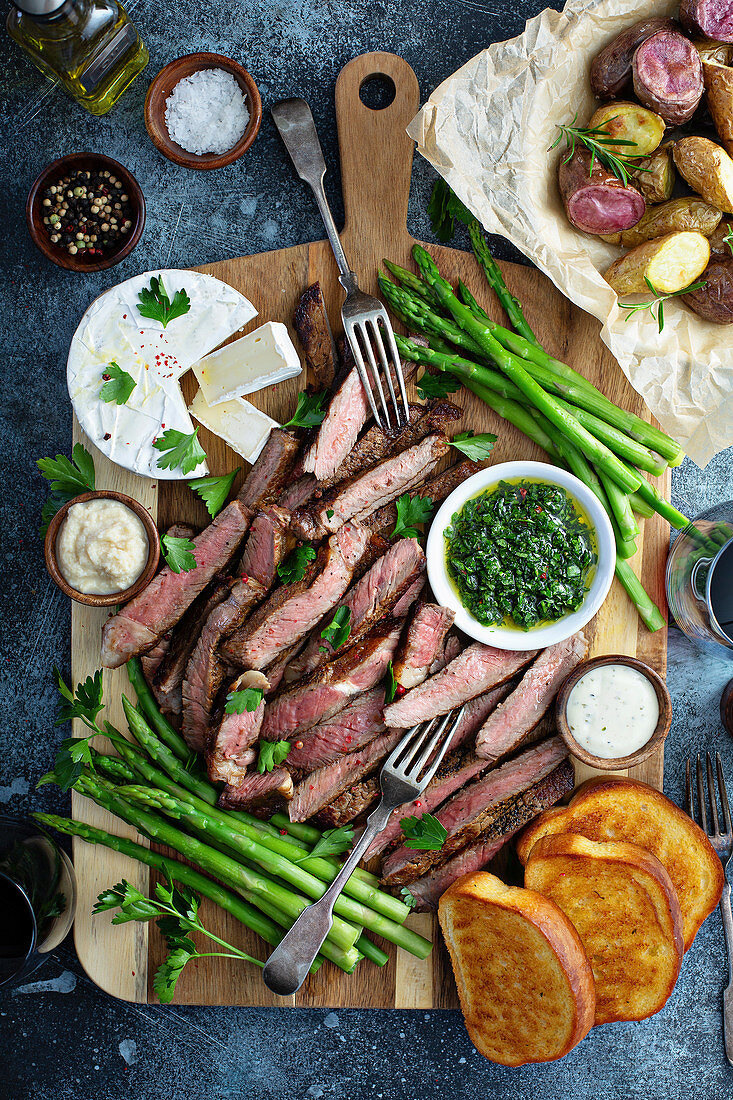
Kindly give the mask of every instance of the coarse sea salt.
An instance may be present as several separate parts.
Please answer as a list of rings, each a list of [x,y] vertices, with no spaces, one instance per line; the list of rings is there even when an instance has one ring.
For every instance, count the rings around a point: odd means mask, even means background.
[[[249,114],[241,88],[232,74],[221,69],[207,69],[194,72],[177,83],[166,101],[165,121],[171,139],[188,152],[196,154],[227,152],[242,138],[249,121]]]

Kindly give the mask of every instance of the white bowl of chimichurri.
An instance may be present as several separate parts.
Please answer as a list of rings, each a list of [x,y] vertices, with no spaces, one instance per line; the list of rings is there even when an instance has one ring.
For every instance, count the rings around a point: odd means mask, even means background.
[[[615,541],[609,517],[592,491],[571,473],[541,462],[516,461],[487,468],[469,478],[444,501],[432,522],[427,543],[427,567],[430,584],[438,602],[456,611],[455,625],[475,639],[499,648],[518,650],[539,649],[563,640],[582,628],[599,610],[609,591],[615,568]]]

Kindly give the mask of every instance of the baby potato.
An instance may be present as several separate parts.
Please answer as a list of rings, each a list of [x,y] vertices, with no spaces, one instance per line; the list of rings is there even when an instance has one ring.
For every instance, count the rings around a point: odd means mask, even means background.
[[[707,238],[697,231],[672,232],[639,245],[612,263],[603,276],[620,297],[638,293],[646,293],[649,289],[646,280],[650,281],[656,292],[668,294],[677,292],[693,283],[703,272],[710,258],[710,246]]]
[[[688,196],[669,201],[660,205],[650,207],[634,227],[616,234],[604,236],[605,240],[630,248],[673,232],[695,230],[707,237],[711,236],[721,220],[722,214],[717,208],[694,196]]]
[[[603,128],[612,138],[635,142],[633,146],[621,144],[606,146],[612,152],[628,156],[647,156],[655,151],[662,140],[665,130],[664,120],[658,115],[634,103],[622,101],[617,101],[600,106],[595,112],[589,123],[589,129]]]
[[[681,139],[675,143],[673,154],[675,164],[678,170],[688,184],[709,203],[717,207],[724,213],[733,213],[733,160],[723,148],[707,138],[696,136],[689,136]]]
[[[710,244],[712,254],[717,255],[721,254],[733,257],[733,218],[727,218],[723,217],[717,228],[713,232],[708,239]],[[727,236],[731,238],[731,241],[726,240]]]
[[[702,318],[718,324],[733,324],[733,255],[728,252],[727,256],[721,255],[713,257],[703,273],[705,285],[683,296],[682,300]]]
[[[707,61],[714,61],[727,66],[733,58],[733,44],[710,39],[693,39],[692,43],[699,54],[703,64]]]
[[[729,155],[733,153],[733,68],[715,61],[703,61],[703,77],[707,98],[708,105],[716,130],[724,145]]]
[[[666,142],[649,156],[639,161],[636,168],[631,172],[634,184],[642,194],[646,202],[650,204],[663,203],[671,198],[674,187],[676,176],[672,154],[674,142]]]

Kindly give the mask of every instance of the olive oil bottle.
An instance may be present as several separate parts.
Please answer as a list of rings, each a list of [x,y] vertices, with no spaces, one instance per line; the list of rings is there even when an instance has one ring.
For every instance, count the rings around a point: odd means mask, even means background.
[[[120,3],[115,0],[11,0],[11,8],[7,18],[7,28],[10,35],[32,59],[39,69],[52,79],[56,78],[74,99],[94,115],[106,114],[125,89],[145,67],[149,59],[148,51]]]

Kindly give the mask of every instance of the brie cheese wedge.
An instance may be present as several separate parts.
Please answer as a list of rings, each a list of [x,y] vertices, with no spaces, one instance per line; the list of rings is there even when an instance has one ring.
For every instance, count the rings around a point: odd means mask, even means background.
[[[270,321],[194,363],[192,368],[207,404],[211,406],[257,391],[300,374],[302,369],[298,354],[283,323]]]
[[[198,390],[189,408],[189,412],[205,427],[220,438],[249,463],[254,463],[263,448],[272,428],[280,427],[279,423],[240,396],[211,406],[207,404],[201,389]]]

